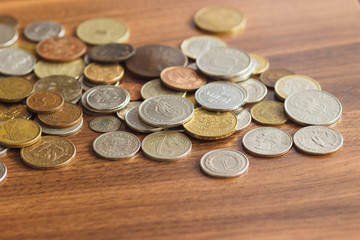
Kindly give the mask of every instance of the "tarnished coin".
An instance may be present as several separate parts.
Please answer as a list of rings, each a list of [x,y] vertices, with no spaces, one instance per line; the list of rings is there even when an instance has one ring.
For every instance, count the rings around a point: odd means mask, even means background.
[[[1,31],[0,40],[0,48],[2,48],[10,46],[16,42],[18,38],[18,34],[16,29],[15,26],[1,22],[0,23],[0,33]]]
[[[162,131],[160,132],[152,133],[145,137],[142,142],[142,150],[145,155],[150,158],[154,160],[161,161],[172,161],[180,159],[186,157],[190,153],[192,146],[191,140],[185,135],[176,131]]]
[[[207,174],[213,177],[222,178],[227,178],[236,177],[241,175],[247,172],[249,165],[249,161],[247,157],[242,153],[238,151],[231,149],[217,149],[209,152],[202,156],[200,162],[200,166],[203,171]]]
[[[164,95],[150,98],[146,100],[140,105],[139,110],[139,115],[141,120],[147,124],[157,127],[168,128],[179,126],[186,122],[192,117],[194,110],[193,104],[188,100],[182,97],[170,95]]]
[[[284,105],[283,103],[272,101],[265,101],[259,103],[252,107],[252,108],[250,112],[253,119],[255,121],[258,123],[266,125],[280,125],[285,123],[288,119],[285,112]]]
[[[27,97],[32,93],[34,87],[32,82],[24,78],[20,77],[7,77],[5,78],[1,78],[0,81],[0,101],[5,102],[13,103],[14,102],[19,102],[26,98]]]
[[[246,97],[245,103],[251,104],[259,102],[263,100],[266,96],[268,92],[267,88],[263,83],[258,80],[254,79],[248,79],[248,80],[238,83],[237,84],[245,89],[247,94],[247,99]]]
[[[262,157],[277,157],[286,154],[291,148],[293,142],[291,136],[286,132],[280,129],[275,128],[271,127],[262,127],[260,128],[252,129],[245,134],[242,140],[243,146],[245,150],[254,155]]]
[[[5,165],[5,164],[0,161],[0,183],[5,180],[5,179],[7,175],[7,169]]]
[[[140,92],[143,85],[139,83],[127,82],[125,83],[123,83],[119,84],[119,87],[121,87],[125,89],[129,92],[130,96],[130,101],[134,101],[142,99],[141,98],[141,94]]]
[[[60,37],[64,36],[65,32],[65,31],[64,27],[60,24],[55,22],[49,21],[39,21],[28,25],[24,28],[24,34],[26,38],[32,41],[37,42],[38,42],[45,39],[53,37]]]
[[[61,63],[57,63],[42,61],[37,62],[34,71],[36,75],[38,78],[42,78],[53,75],[65,75],[73,77],[77,79],[82,75],[85,67],[85,62],[80,58],[70,62]]]
[[[125,116],[128,111],[132,108],[134,107],[138,107],[140,106],[142,102],[140,101],[132,101],[130,102],[122,109],[116,112],[117,116],[122,120],[125,120]]]
[[[122,88],[109,85],[102,85],[95,87],[90,90],[89,91],[86,97],[86,101],[90,107],[91,107],[98,110],[110,110],[124,107],[128,104],[130,100],[130,96],[128,92],[124,89]]]
[[[211,83],[203,86],[196,91],[195,96],[196,100],[200,105],[209,110],[218,111],[229,111],[237,109],[243,105],[247,96],[245,91],[242,88],[235,85],[226,83],[217,82],[215,83]]]
[[[253,59],[255,63],[255,70],[253,72],[254,75],[257,75],[262,73],[266,71],[269,67],[269,63],[268,59],[261,55],[253,53],[249,53],[250,57],[253,58]]]
[[[162,70],[168,67],[173,66],[187,66],[187,59],[185,55],[178,49],[170,46],[164,45],[147,45],[136,49],[136,54],[132,57],[126,61],[126,66],[130,71],[139,76],[146,78],[158,78]]]
[[[119,129],[121,125],[121,121],[117,118],[113,116],[108,115],[106,116],[100,116],[93,119],[89,122],[89,125],[90,129],[96,132],[104,133],[111,132],[115,131]]]
[[[234,111],[233,112],[237,118],[237,120],[236,131],[240,131],[243,130],[248,127],[251,122],[252,118],[250,113],[249,112],[249,111],[244,108],[241,108]]]
[[[49,135],[66,136],[79,132],[81,128],[83,125],[83,118],[81,118],[79,122],[74,125],[70,127],[62,128],[51,128],[44,125],[37,119],[39,118],[35,118],[34,121],[38,123],[40,125],[42,132]]]
[[[139,113],[139,107],[134,107],[127,111],[127,112],[125,115],[125,121],[128,127],[133,130],[138,132],[142,132],[146,133],[160,131],[162,130],[162,128],[156,127],[151,126],[144,123],[140,120]]]
[[[0,23],[10,25],[14,27],[17,27],[18,23],[18,21],[15,17],[8,15],[0,15]]]
[[[282,100],[284,100],[289,96],[294,93],[305,90],[321,90],[321,87],[319,83],[315,80],[307,76],[301,75],[289,75],[281,78],[277,81],[276,82],[274,87],[275,93],[278,98]]]
[[[136,51],[134,47],[133,46],[129,44],[109,43],[110,44],[105,44],[96,46],[90,49],[88,53],[89,58],[93,60],[94,61],[105,63],[114,63],[127,60],[128,59],[134,55]]]
[[[61,137],[55,136],[43,136],[39,142],[33,145],[28,147],[22,148],[20,152],[21,158],[25,164],[33,168],[40,169],[55,169],[63,167],[67,165],[74,159],[76,152],[76,147],[71,141]]]
[[[35,60],[33,56],[28,52],[20,49],[12,48],[7,48],[3,49],[0,49],[0,72],[1,74],[10,75],[15,75],[19,76],[28,74],[29,73],[34,69],[35,65]]]
[[[30,111],[37,113],[53,113],[59,111],[63,107],[64,103],[64,99],[61,94],[60,94],[56,92],[45,90],[37,92],[36,92],[32,94],[27,98],[26,103],[27,106]]]
[[[111,160],[120,160],[130,158],[134,156],[139,150],[141,146],[141,143],[137,136],[128,132],[120,131],[113,132],[105,133],[96,138],[93,143],[93,149],[100,157]]]
[[[152,97],[164,95],[173,95],[185,97],[186,93],[185,91],[180,91],[182,92],[172,90],[161,84],[161,80],[159,79],[155,79],[153,80],[152,80],[143,85],[140,92],[141,93],[141,97],[145,100]]]
[[[199,75],[196,71],[182,66],[171,66],[173,67],[168,67],[161,71],[160,77],[163,84],[172,89],[179,91],[194,91],[206,84],[206,80],[203,76]]]
[[[90,81],[97,84],[109,84],[107,85],[113,84],[118,81],[122,78],[124,74],[124,70],[122,66],[119,64],[105,64],[91,63],[85,67],[84,72],[85,77]]]
[[[323,126],[310,126],[299,129],[294,135],[294,143],[297,148],[306,153],[310,155],[326,155],[334,153],[338,151],[342,147],[343,143],[343,138],[341,134],[337,131],[329,127]]]
[[[64,103],[62,109],[54,113],[46,114],[38,114],[38,118],[40,122],[46,126],[53,128],[61,128],[70,127],[74,125],[79,122],[82,118],[83,114],[82,110],[78,105],[69,103]]]
[[[260,80],[267,86],[273,88],[276,82],[276,81],[285,76],[294,74],[295,73],[291,71],[286,69],[280,68],[272,69],[270,69],[264,72],[260,75]]]
[[[23,118],[28,119],[31,117],[31,113],[28,112],[27,109],[26,105],[22,104],[4,104],[0,103],[0,120],[1,122],[4,121],[17,118]]]
[[[329,93],[324,91],[312,90],[305,90],[293,94],[286,98],[284,104],[285,110],[290,119],[297,123],[301,125],[330,125],[334,123],[341,118],[342,110],[342,106],[340,102],[336,97]]]
[[[181,49],[184,54],[188,57],[194,59],[195,59],[204,52],[210,49],[210,48],[222,46],[226,46],[226,43],[222,40],[221,39],[216,37],[203,35],[204,36],[195,36],[184,40],[181,45]]]
[[[1,146],[0,147],[0,156],[5,155],[7,153],[8,149],[8,148]]]

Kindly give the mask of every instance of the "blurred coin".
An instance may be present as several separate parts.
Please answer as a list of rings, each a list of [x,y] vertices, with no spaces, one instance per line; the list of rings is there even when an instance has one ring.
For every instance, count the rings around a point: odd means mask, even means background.
[[[114,63],[127,60],[128,59],[134,55],[136,51],[134,47],[133,46],[129,44],[109,43],[110,44],[105,44],[96,46],[90,49],[89,53],[88,51],[88,56],[94,61],[105,63]]]
[[[55,128],[63,128],[70,127],[74,125],[79,122],[82,118],[83,114],[82,110],[78,105],[69,103],[64,103],[62,109],[54,113],[46,114],[38,114],[38,118],[40,122],[44,125],[48,127]]]
[[[18,48],[26,51],[32,55],[37,62],[38,58],[36,51],[36,44],[32,43],[22,42],[23,43],[18,43]]]
[[[265,101],[257,104],[252,107],[250,112],[253,119],[255,121],[258,123],[266,125],[280,125],[285,123],[288,119],[285,112],[284,105],[283,103],[272,101]]]
[[[4,104],[0,103],[0,120],[1,122],[4,121],[17,118],[23,118],[28,119],[31,117],[31,113],[28,112],[27,109],[26,105],[22,104]]]
[[[237,119],[236,131],[240,131],[243,130],[248,127],[251,122],[252,118],[250,113],[249,112],[249,111],[244,108],[240,108],[232,112],[235,114],[235,115]]]
[[[254,75],[257,75],[262,73],[266,71],[269,67],[269,63],[268,59],[261,55],[253,53],[249,53],[250,57],[253,58],[253,59],[255,63],[255,70],[253,72]]]
[[[106,116],[100,116],[93,119],[89,122],[89,125],[90,129],[96,132],[104,133],[111,132],[115,131],[119,129],[121,125],[121,121],[117,118],[113,116],[108,115]]]
[[[100,110],[111,110],[125,107],[128,103],[130,100],[130,95],[125,89],[118,87],[106,85],[100,85],[89,90],[89,91],[86,97],[86,101],[89,106],[95,109]]]
[[[77,79],[82,75],[85,67],[85,64],[83,60],[79,58],[70,62],[58,63],[53,62],[41,61],[37,62],[34,71],[35,73],[38,78],[42,78],[53,75],[65,75],[73,77]]]
[[[143,99],[145,100],[152,97],[164,95],[175,95],[184,97],[186,94],[186,92],[182,91],[176,91],[172,90],[161,84],[161,80],[159,79],[155,79],[150,81],[149,81],[145,84],[142,87],[140,92]]]
[[[5,180],[5,179],[7,175],[7,169],[5,165],[5,164],[0,161],[0,183]]]
[[[117,81],[111,84],[107,84],[95,83],[90,81],[85,77],[81,78],[83,79],[79,79],[80,83],[86,86],[88,90],[89,89],[100,85],[108,85],[117,86],[115,87],[119,86],[119,81]]]
[[[276,81],[281,78],[288,75],[292,75],[295,74],[291,71],[286,69],[280,68],[272,69],[270,69],[264,72],[260,75],[260,80],[267,86],[273,88],[275,84]]]
[[[130,101],[134,101],[142,99],[141,98],[141,94],[140,92],[143,85],[138,83],[129,82],[123,83],[122,83],[118,86],[125,89],[129,92],[130,96]]]
[[[0,23],[10,25],[14,27],[17,27],[18,23],[18,21],[15,17],[8,15],[0,15]]]
[[[5,102],[13,103],[14,102],[19,102],[21,101],[30,95],[33,91],[34,86],[32,82],[24,78],[20,77],[8,77],[0,79],[0,101]]]
[[[35,65],[35,60],[33,56],[28,52],[20,49],[12,48],[7,48],[3,49],[0,49],[0,72],[1,74],[10,75],[25,75],[29,73],[34,69]]]
[[[2,22],[0,22],[0,33],[1,31],[0,40],[0,48],[2,48],[10,46],[16,42],[18,38],[18,34],[16,29],[15,26]]]
[[[258,80],[254,79],[248,79],[248,80],[238,83],[237,84],[245,89],[247,94],[247,99],[246,97],[245,103],[250,104],[256,103],[262,101],[266,96],[268,92],[267,88],[263,83]]]
[[[194,91],[202,86],[206,84],[206,80],[203,76],[199,75],[196,71],[182,66],[174,66],[172,67],[168,67],[161,71],[160,77],[163,84],[172,89],[179,91]]]
[[[53,113],[59,111],[63,107],[64,103],[64,98],[59,93],[51,91],[45,90],[37,92],[36,92],[32,94],[27,98],[26,103],[27,106],[30,111],[37,113]]]
[[[124,75],[124,71],[123,67],[119,64],[106,64],[90,63],[90,64],[86,66],[84,70],[84,74],[87,80],[93,83],[98,84],[106,84],[108,85],[113,84],[120,80],[123,76]]]
[[[8,149],[8,148],[1,146],[0,147],[0,156],[5,155],[7,153]]]
[[[122,120],[125,120],[125,116],[126,114],[131,108],[141,106],[139,105],[143,102],[139,101],[132,101],[130,102],[122,109],[116,112],[117,116]]]
[[[188,57],[194,59],[195,59],[204,52],[210,49],[211,48],[221,46],[226,46],[226,43],[222,40],[221,39],[216,37],[203,35],[204,36],[195,36],[184,40],[181,45],[181,49],[184,54]]]
[[[189,64],[186,66],[186,67],[196,71],[198,70],[196,64],[196,62],[193,63]]]
[[[64,36],[65,32],[65,31],[64,27],[60,24],[55,22],[49,21],[39,21],[28,25],[24,28],[24,34],[26,38],[32,41],[37,42],[38,42],[45,39],[53,37],[60,37]]]
[[[163,128],[155,127],[151,126],[144,123],[140,120],[139,113],[139,107],[134,107],[130,109],[129,109],[125,115],[125,121],[128,127],[133,130],[139,132],[147,133],[152,132],[161,131],[162,129]]]
[[[76,133],[80,130],[83,125],[83,118],[81,118],[79,122],[74,125],[70,127],[62,128],[51,128],[44,125],[39,121],[37,117],[33,120],[36,122],[40,125],[42,132],[49,135],[66,136]]]

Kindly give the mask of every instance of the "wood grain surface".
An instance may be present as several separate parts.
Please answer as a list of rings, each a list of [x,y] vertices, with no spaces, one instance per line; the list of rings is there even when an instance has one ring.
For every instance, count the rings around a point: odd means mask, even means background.
[[[166,44],[178,47],[185,38],[203,33],[194,26],[192,19],[195,12],[201,7],[219,5],[232,6],[242,11],[248,20],[245,32],[234,36],[221,36],[228,45],[267,56],[272,67],[283,67],[318,80],[324,90],[334,94],[343,104],[342,120],[333,127],[344,136],[344,148],[335,155],[323,157],[312,157],[299,152],[294,148],[284,156],[272,159],[264,159],[247,155],[250,161],[249,172],[242,177],[226,180],[210,178],[200,171],[199,162],[202,155],[215,148],[231,148],[243,151],[241,141],[245,132],[237,133],[226,139],[212,142],[193,139],[193,150],[188,158],[170,163],[163,163],[149,160],[140,152],[132,159],[121,161],[109,161],[97,157],[92,150],[92,141],[100,134],[92,132],[85,123],[80,133],[68,137],[77,147],[76,159],[67,167],[53,171],[33,170],[21,162],[18,150],[13,149],[0,159],[8,168],[8,178],[0,188],[0,240],[29,239],[252,239],[360,239],[360,182],[359,135],[360,113],[359,104],[360,86],[360,14],[358,2],[349,0],[274,0],[225,0],[220,2],[215,0],[160,0],[156,1],[108,0],[1,0],[0,5],[0,14],[14,15],[19,21],[19,32],[29,23],[40,20],[53,20],[66,25],[66,35],[73,35],[77,25],[84,20],[95,17],[110,17],[124,20],[131,28],[130,43],[136,47],[152,43]],[[293,134],[300,126],[289,122],[279,127]],[[145,82],[126,73],[125,82]],[[274,99],[274,92],[270,90],[267,99]],[[86,123],[94,117],[85,115]],[[122,130],[130,131],[123,122]],[[250,129],[260,126],[252,122]],[[137,134],[142,140],[146,134]]]

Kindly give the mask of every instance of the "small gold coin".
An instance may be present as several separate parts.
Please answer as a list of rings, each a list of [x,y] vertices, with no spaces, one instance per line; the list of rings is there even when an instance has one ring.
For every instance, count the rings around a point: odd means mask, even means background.
[[[12,119],[19,118],[23,118],[27,119],[30,118],[31,114],[31,113],[28,112],[27,109],[26,105],[22,104],[1,104],[0,102],[0,120],[1,122]]]
[[[257,104],[253,106],[250,112],[253,120],[257,122],[258,123],[266,125],[280,125],[285,123],[288,119],[285,112],[284,105],[283,103],[272,101],[265,101]]]
[[[0,79],[0,101],[12,103],[13,102],[17,102],[21,101],[27,97],[32,93],[33,89],[33,83],[30,81],[24,78],[20,77],[8,77]]]
[[[254,75],[257,75],[262,73],[266,71],[269,67],[269,63],[268,59],[261,55],[253,53],[249,53],[250,57],[255,61],[255,70],[253,72]]]
[[[82,75],[85,67],[85,64],[83,60],[79,58],[70,62],[58,63],[53,62],[41,61],[37,62],[36,67],[35,65],[34,71],[36,75],[38,78],[42,78],[53,75],[64,75],[73,77],[77,79]]]
[[[11,148],[20,148],[24,147],[29,146],[35,143],[40,139],[41,135],[41,129],[40,125],[35,122],[31,120],[18,118],[19,119],[13,119],[0,123],[0,145]]]
[[[91,82],[98,84],[104,84],[109,85],[115,83],[120,80],[124,75],[124,68],[119,64],[104,64],[92,63],[85,67],[84,72],[85,77]]]

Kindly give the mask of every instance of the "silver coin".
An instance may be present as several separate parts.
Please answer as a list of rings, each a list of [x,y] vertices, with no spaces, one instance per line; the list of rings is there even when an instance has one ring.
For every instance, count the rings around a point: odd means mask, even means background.
[[[71,101],[70,102],[74,104],[77,104],[80,100],[82,96],[81,92],[78,96],[79,97],[77,97]]]
[[[162,84],[160,79],[156,79],[154,80],[148,81],[147,83],[143,85],[140,92],[142,97],[144,100],[148,99],[152,97],[166,95],[175,95],[184,97],[186,94],[186,92],[182,91],[175,91],[168,88]]]
[[[226,83],[215,82],[215,83],[206,84],[198,89],[195,93],[195,98],[198,104],[209,110],[218,111],[229,111],[234,110],[240,107],[244,104],[246,97],[246,92],[241,88],[235,85]]]
[[[118,160],[130,158],[136,154],[140,150],[141,143],[137,136],[133,134],[127,132],[119,131],[111,132],[103,134],[96,138],[93,143],[93,148],[96,153],[100,156],[106,159],[113,160]]]
[[[127,111],[127,112],[125,115],[125,121],[128,127],[133,130],[139,132],[147,133],[152,132],[161,131],[162,129],[163,128],[153,127],[148,125],[144,123],[140,120],[139,113],[139,107],[137,106],[138,107],[134,107]]]
[[[334,153],[338,151],[342,147],[343,143],[343,138],[341,134],[337,131],[329,127],[323,126],[310,126],[299,129],[294,135],[294,143],[297,148],[306,153],[312,155],[326,155]]]
[[[140,105],[139,110],[139,115],[141,120],[147,124],[157,127],[168,128],[179,126],[186,122],[192,117],[194,110],[194,106],[190,101],[185,98],[179,96],[167,95],[150,98],[146,100]]]
[[[80,105],[81,105],[84,111],[90,114],[95,115],[104,115],[114,113],[120,110],[126,106],[121,106],[115,109],[107,110],[101,110],[95,109],[89,106],[86,100],[87,98],[87,96],[92,89],[91,87],[90,89],[85,92],[84,93],[81,97]]]
[[[0,49],[0,73],[7,75],[25,75],[31,72],[34,68],[36,63],[34,57],[28,52],[24,50],[13,48],[7,48],[3,49]]]
[[[200,162],[200,166],[203,171],[207,174],[213,177],[220,178],[227,178],[236,177],[241,175],[247,171],[249,166],[249,161],[247,157],[242,153],[238,151],[231,149],[217,149],[209,152],[202,156]]]
[[[131,108],[140,106],[142,102],[138,101],[130,101],[124,108],[119,111],[116,112],[117,116],[122,120],[125,120],[125,115]]]
[[[8,150],[8,148],[1,146],[0,147],[0,156],[6,154],[6,153]]]
[[[234,111],[233,112],[235,115],[237,119],[236,131],[244,130],[247,126],[248,127],[251,122],[252,118],[250,113],[249,112],[249,111],[244,108],[241,108]]]
[[[83,91],[86,91],[92,88],[92,87],[87,86],[84,82],[85,81],[85,77],[83,74],[81,77],[80,75],[79,81],[81,85]]]
[[[186,157],[190,152],[192,148],[192,144],[190,139],[185,135],[176,131],[163,131],[159,132],[153,133],[145,137],[142,142],[142,150],[145,155],[150,158],[154,160],[163,161],[172,161],[180,159]]]
[[[264,157],[275,157],[283,155],[287,153],[291,149],[292,143],[292,139],[290,135],[286,132],[280,129],[271,127],[262,127],[253,129],[246,133],[242,139],[243,147],[250,153],[257,156]]]
[[[111,132],[115,131],[119,129],[121,125],[121,121],[117,118],[113,116],[108,115],[106,116],[100,116],[93,119],[89,122],[89,125],[90,129],[96,132],[104,133]]]
[[[0,48],[2,48],[10,46],[16,42],[18,38],[18,34],[15,27],[9,24],[1,23],[0,24]]]
[[[39,121],[37,117],[33,120],[36,122],[40,125],[41,128],[43,133],[50,135],[62,136],[66,136],[74,134],[78,132],[82,128],[83,124],[83,118],[77,123],[74,125],[70,127],[62,128],[50,128],[44,125]]]
[[[210,49],[216,47],[226,46],[226,43],[222,40],[221,39],[216,37],[208,36],[202,35],[204,36],[196,36],[185,39],[182,43],[180,48],[184,54],[185,55],[190,58],[195,59],[200,55]]]
[[[196,71],[198,70],[196,64],[197,63],[190,63],[192,64],[188,64],[186,67]]]
[[[130,95],[126,89],[119,87],[112,86],[106,85],[100,85],[89,90],[89,92],[86,97],[86,101],[89,106],[95,109],[100,110],[111,110],[119,108],[124,107],[129,103],[130,99]]]
[[[285,110],[289,117],[295,122],[301,125],[330,125],[336,122],[341,117],[342,111],[342,106],[340,102],[336,97],[331,94],[324,91],[312,90],[305,90],[293,94],[286,98],[284,104]]]
[[[40,22],[35,22],[26,26],[24,29],[24,34],[26,38],[32,41],[37,42],[38,42],[45,39],[53,37],[60,37],[64,36],[65,32],[65,31],[64,27],[60,24],[50,21],[38,21]]]
[[[5,164],[0,161],[0,184],[6,177],[7,173],[7,169],[5,165]]]
[[[259,102],[263,100],[266,96],[268,92],[266,85],[261,82],[261,81],[254,79],[249,79],[238,84],[238,86],[240,86],[244,88],[246,90],[247,96],[245,103],[251,104]]]

